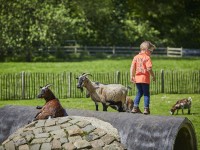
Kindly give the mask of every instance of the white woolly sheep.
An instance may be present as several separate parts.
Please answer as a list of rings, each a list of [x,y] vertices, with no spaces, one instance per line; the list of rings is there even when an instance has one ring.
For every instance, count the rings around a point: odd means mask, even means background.
[[[84,86],[86,88],[88,92],[86,96],[88,97],[91,96],[91,98],[94,102],[96,107],[96,111],[98,111],[98,102],[102,103],[103,107],[103,111],[107,111],[108,106],[112,107],[112,108],[121,112],[125,111],[126,97],[128,92],[128,88],[120,84],[103,84],[95,82],[90,81],[87,77],[87,75],[92,75],[83,73],[82,75],[77,78],[78,80],[77,88],[81,89],[82,92]]]

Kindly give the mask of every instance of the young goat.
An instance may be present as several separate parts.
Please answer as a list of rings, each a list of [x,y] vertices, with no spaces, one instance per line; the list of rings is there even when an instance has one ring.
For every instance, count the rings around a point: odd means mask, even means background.
[[[192,102],[192,98],[190,96],[187,100],[187,98],[183,99],[177,101],[176,104],[173,105],[170,111],[171,114],[173,115],[176,110],[178,112],[175,114],[178,114],[179,109],[182,109],[182,114],[184,114],[183,108],[184,109],[188,109],[188,114],[190,114],[190,111]]]
[[[109,106],[116,110],[117,110],[120,112],[125,111],[124,105],[125,105],[128,88],[120,84],[104,84],[92,82],[86,76],[91,74],[87,74],[83,73],[82,75],[77,78],[78,80],[77,88],[81,89],[82,92],[84,86],[87,90],[87,97],[91,96],[91,99],[95,102],[96,110],[97,112],[98,110],[98,102],[102,103],[103,107],[103,111],[107,111],[107,107]]]
[[[44,98],[46,102],[44,106],[42,107],[37,106],[36,108],[38,109],[42,109],[36,114],[38,115],[36,115],[34,120],[46,119],[51,118],[67,116],[67,114],[65,110],[61,105],[59,101],[54,95],[53,93],[48,87],[52,85],[47,84],[49,85],[47,85],[43,87],[41,87],[41,91],[39,95],[38,94],[38,98]]]
[[[131,112],[133,108],[133,103],[134,103],[132,99],[130,98],[132,97],[126,96],[126,101],[125,108],[126,112]]]

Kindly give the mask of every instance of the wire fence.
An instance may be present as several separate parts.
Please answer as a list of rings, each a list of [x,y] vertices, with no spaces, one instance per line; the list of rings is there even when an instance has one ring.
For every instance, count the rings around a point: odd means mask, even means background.
[[[64,99],[67,98],[80,98],[85,97],[86,94],[85,89],[83,93],[77,88],[77,81],[76,77],[80,74],[70,72],[54,73],[36,73],[23,72],[19,73],[11,74],[12,73],[4,74],[0,74],[0,100],[23,99],[35,99],[40,91],[39,87],[48,84],[54,84],[51,88],[54,93],[56,97]],[[181,94],[185,93],[194,94],[200,94],[200,70],[196,71],[180,71],[162,70],[160,71],[155,71],[156,82],[151,82],[150,87],[151,94],[167,93],[170,94]],[[129,91],[128,95],[135,95],[136,91],[135,85],[130,82],[130,77],[129,72],[122,72],[116,71],[118,72],[98,73],[93,73],[91,78],[89,75],[90,81],[97,81],[106,84],[117,83],[121,84],[125,86],[130,86],[133,88]]]

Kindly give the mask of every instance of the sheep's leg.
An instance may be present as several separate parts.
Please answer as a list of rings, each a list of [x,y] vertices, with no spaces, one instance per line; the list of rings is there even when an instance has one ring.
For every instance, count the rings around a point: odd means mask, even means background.
[[[176,116],[178,113],[179,109],[177,109],[177,111]]]
[[[184,111],[182,107],[182,114],[184,114]]]
[[[104,103],[102,103],[103,109],[103,111],[107,111],[107,107],[109,107]]]
[[[37,106],[36,109],[42,109],[43,106]]]
[[[96,111],[98,111],[98,104],[99,103],[95,102]]]
[[[190,107],[188,110],[188,114],[190,114]]]
[[[118,112],[124,112],[123,107],[121,106],[118,107]]]

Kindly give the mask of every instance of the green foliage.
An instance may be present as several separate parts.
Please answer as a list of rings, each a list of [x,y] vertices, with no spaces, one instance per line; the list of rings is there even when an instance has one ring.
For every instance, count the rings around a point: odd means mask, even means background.
[[[144,40],[151,40],[158,47],[165,46],[169,46],[191,48],[200,48],[200,1],[188,0],[150,1],[146,0],[142,1],[130,0],[104,0],[104,3],[100,0],[91,1],[89,0],[67,0],[63,1],[59,0],[54,0],[50,1],[46,0],[41,1],[39,0],[11,0],[0,0],[0,33],[1,31],[0,40],[0,55],[1,61],[9,60],[5,57],[12,57],[15,59],[8,59],[15,61],[30,61],[37,60],[35,53],[40,53],[40,49],[55,47],[66,45],[66,40],[76,40],[80,45],[121,46],[139,45]],[[56,52],[56,58],[62,61],[66,59],[66,56],[60,54],[64,52]]]

